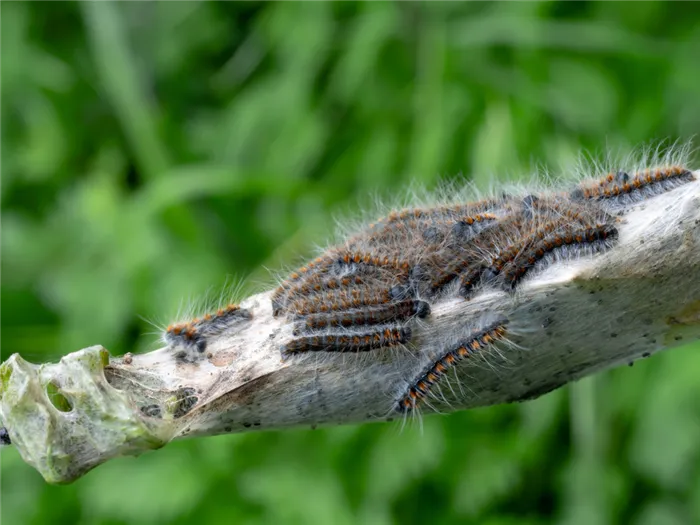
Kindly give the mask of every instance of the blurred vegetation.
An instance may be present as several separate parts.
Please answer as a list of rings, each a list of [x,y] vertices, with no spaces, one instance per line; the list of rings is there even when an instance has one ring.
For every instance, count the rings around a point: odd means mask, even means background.
[[[630,147],[658,138],[687,139],[700,129],[700,10],[695,3],[188,3],[2,3],[2,357],[18,352],[37,363],[100,342],[114,354],[155,348],[150,321],[165,322],[185,300],[245,278],[245,291],[258,290],[274,281],[264,267],[278,270],[294,264],[330,235],[333,216],[353,210],[371,194],[394,196],[416,180],[429,186],[460,173],[507,177],[527,171],[535,161],[552,166],[572,158],[582,148]],[[676,525],[700,522],[700,360],[697,345],[599,375],[529,403],[425,418],[423,431],[384,424],[211,438],[177,443],[140,458],[111,461],[69,487],[50,487],[11,448],[2,450],[2,524],[272,523],[277,524],[423,523]]]

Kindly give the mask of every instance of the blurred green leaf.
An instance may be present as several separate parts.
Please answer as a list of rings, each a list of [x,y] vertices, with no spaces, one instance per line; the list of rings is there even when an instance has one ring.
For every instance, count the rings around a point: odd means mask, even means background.
[[[555,173],[582,149],[594,151],[695,134],[700,124],[700,13],[693,3],[546,2],[276,3],[190,2],[3,3],[0,21],[2,90],[2,357],[17,350],[36,363],[100,342],[115,353],[156,348],[158,327],[215,298],[228,283],[232,295],[262,289],[329,239],[336,220],[346,227],[377,198],[400,204],[415,186],[467,179],[487,188],[491,178],[512,179],[534,164]],[[700,523],[700,473],[699,348],[696,344],[549,394],[535,402],[422,419],[423,433],[416,422],[264,433],[179,442],[135,460],[113,460],[67,488],[47,486],[13,449],[2,450],[2,522],[15,524],[232,523],[508,524],[581,523]]]

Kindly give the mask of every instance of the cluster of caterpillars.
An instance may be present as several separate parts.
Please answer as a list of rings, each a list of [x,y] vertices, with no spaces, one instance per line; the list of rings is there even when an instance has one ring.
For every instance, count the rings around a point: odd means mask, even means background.
[[[285,315],[294,325],[294,338],[281,348],[283,356],[315,352],[358,352],[377,351],[410,343],[416,323],[429,322],[432,305],[444,298],[458,296],[468,300],[485,287],[515,292],[528,274],[555,261],[588,256],[609,249],[617,240],[617,209],[670,190],[694,179],[692,172],[680,166],[667,166],[630,173],[623,171],[610,173],[600,179],[585,181],[568,193],[500,197],[472,203],[395,211],[292,273],[271,295],[274,316]],[[412,380],[395,405],[400,412],[415,409],[449,368],[464,359],[506,339],[508,320],[502,320],[475,327],[471,334],[452,347],[442,349],[440,356]]]
[[[273,316],[285,315],[293,325],[293,338],[281,348],[283,357],[311,352],[352,353],[378,351],[411,343],[417,323],[430,322],[431,306],[443,299],[456,296],[468,300],[485,287],[515,292],[529,274],[555,261],[588,256],[611,248],[617,240],[617,211],[625,206],[663,193],[695,179],[693,172],[676,165],[630,172],[616,171],[596,180],[585,181],[568,193],[549,193],[538,195],[503,195],[497,198],[463,204],[394,211],[291,274],[271,295]],[[487,311],[482,321],[451,345],[438,350],[438,357],[411,379],[395,406],[401,412],[416,409],[450,368],[460,361],[506,340],[508,319],[493,320]],[[163,340],[173,349],[175,358],[187,362],[198,362],[212,339],[250,319],[252,313],[232,303],[216,312],[166,327]]]

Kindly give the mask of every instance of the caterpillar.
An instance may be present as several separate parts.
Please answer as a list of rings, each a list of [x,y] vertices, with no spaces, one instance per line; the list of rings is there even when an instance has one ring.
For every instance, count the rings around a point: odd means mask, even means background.
[[[298,353],[323,351],[328,352],[362,352],[409,343],[412,333],[410,327],[400,326],[386,326],[388,327],[353,333],[332,333],[295,338],[283,346],[282,353],[286,355]]]
[[[609,174],[595,182],[581,185],[571,192],[571,198],[576,201],[593,200],[603,201],[610,200],[618,203],[627,204],[640,201],[675,188],[682,184],[695,180],[693,173],[685,167],[675,165],[666,167],[648,168],[630,175],[624,170]]]
[[[418,300],[409,299],[393,303],[338,312],[312,314],[307,316],[298,316],[302,321],[302,328],[296,331],[305,330],[309,331],[340,327],[348,328],[353,326],[382,324],[391,321],[403,320],[415,316],[424,319],[430,312],[430,308],[427,302]]]
[[[183,347],[187,350],[192,349],[201,354],[205,351],[207,344],[207,338],[218,335],[225,331],[242,320],[247,320],[251,318],[250,311],[242,308],[236,304],[229,304],[213,313],[209,313],[189,321],[169,325],[164,332],[163,338],[166,344],[176,347]]]
[[[397,403],[397,410],[403,412],[415,409],[425,397],[429,395],[431,388],[441,380],[450,368],[454,367],[457,363],[484,349],[505,337],[507,321],[503,320],[493,323],[486,327],[474,330],[471,335],[455,347],[444,353],[412,382],[404,394]]]

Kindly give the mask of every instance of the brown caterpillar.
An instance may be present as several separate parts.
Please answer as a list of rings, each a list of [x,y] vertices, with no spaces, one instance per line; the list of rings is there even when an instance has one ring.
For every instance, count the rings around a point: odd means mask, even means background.
[[[300,298],[291,303],[288,309],[290,313],[298,315],[306,315],[347,310],[363,307],[388,304],[398,297],[400,287],[390,288],[379,288],[366,285],[362,285],[348,290],[334,291]]]
[[[585,248],[590,248],[596,251],[607,248],[611,242],[617,238],[618,233],[617,228],[611,225],[606,224],[588,228],[573,228],[569,226],[564,227],[562,231],[553,233],[532,244],[529,248],[510,260],[503,271],[503,283],[509,289],[513,290],[526,274],[530,270],[549,253],[565,247],[572,248],[578,253]]]
[[[310,331],[339,327],[347,328],[357,326],[382,324],[392,321],[404,320],[413,317],[425,318],[430,312],[430,306],[424,301],[410,299],[393,303],[337,312],[311,314],[307,316],[297,316],[301,319],[300,328],[295,329],[297,334],[303,329]]]
[[[674,165],[674,166],[646,169],[631,175],[621,170],[616,173],[611,173],[596,182],[582,185],[575,189],[571,194],[571,199],[576,201],[593,200],[603,201],[609,200],[622,204],[637,202],[671,190],[681,185],[695,180],[693,173],[685,167]]]
[[[507,321],[501,320],[481,329],[474,330],[471,335],[455,348],[447,352],[416,379],[397,403],[397,410],[403,412],[415,409],[428,394],[433,386],[445,375],[448,370],[464,359],[504,338],[506,334]]]
[[[301,337],[292,340],[283,346],[282,351],[283,355],[298,353],[322,351],[327,352],[363,352],[408,343],[411,338],[411,329],[407,327],[386,327],[386,328],[354,333],[331,333],[320,335]]]
[[[221,333],[240,321],[251,318],[250,312],[236,304],[230,304],[212,313],[208,313],[203,316],[187,322],[172,324],[167,327],[163,336],[165,342],[170,345],[196,349],[198,353],[203,353],[207,344],[207,338]]]

